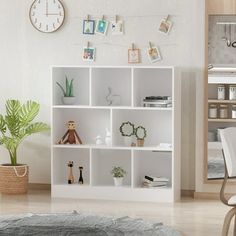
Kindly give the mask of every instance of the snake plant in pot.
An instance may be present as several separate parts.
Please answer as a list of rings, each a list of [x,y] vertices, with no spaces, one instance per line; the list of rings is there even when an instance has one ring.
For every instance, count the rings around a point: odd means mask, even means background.
[[[25,104],[21,104],[19,100],[6,100],[6,114],[0,114],[0,144],[7,149],[10,159],[10,164],[0,164],[0,192],[10,194],[18,194],[27,192],[28,180],[28,166],[24,164],[19,164],[17,157],[17,151],[19,146],[24,139],[32,134],[48,130],[51,128],[48,125],[42,122],[32,122],[38,114],[40,106],[37,102],[29,100]]]

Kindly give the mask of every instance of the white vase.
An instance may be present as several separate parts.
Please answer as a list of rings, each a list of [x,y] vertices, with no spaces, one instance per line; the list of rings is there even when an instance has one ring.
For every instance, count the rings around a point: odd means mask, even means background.
[[[130,136],[124,136],[124,142],[125,146],[131,146],[132,142],[132,137]]]
[[[114,177],[114,185],[117,186],[122,186],[123,184],[123,177]]]
[[[62,101],[64,105],[71,105],[75,104],[75,102],[76,98],[74,97],[62,97]]]

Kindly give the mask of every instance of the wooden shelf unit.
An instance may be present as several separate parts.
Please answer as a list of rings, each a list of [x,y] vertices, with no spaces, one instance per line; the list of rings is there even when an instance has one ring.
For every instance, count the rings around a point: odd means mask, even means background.
[[[51,163],[52,197],[122,200],[161,202],[172,202],[180,199],[180,148],[181,122],[180,118],[181,110],[181,94],[180,90],[181,86],[180,79],[174,67],[135,67],[127,66],[123,67],[75,66],[52,66],[52,159]],[[136,125],[141,125],[148,129],[144,147],[128,147],[124,145],[124,141],[119,131],[120,124],[126,121],[130,121]],[[61,101],[61,93],[55,82],[64,83],[66,75],[69,79],[73,78],[75,82],[74,90],[77,97],[75,105],[63,105]],[[83,141],[83,145],[62,145],[56,144],[66,131],[65,123],[70,120],[74,120],[77,125],[76,129]],[[142,98],[149,96],[171,96],[173,103],[172,108],[142,107]],[[145,175],[164,176],[170,179],[168,186],[163,188],[141,188],[142,182]],[[74,161],[74,171],[75,179],[78,180],[78,166],[84,166],[84,185],[75,184],[67,185],[68,161]],[[122,166],[127,172],[124,181],[124,187],[114,187],[113,179],[110,173],[113,166]],[[120,104],[111,106],[108,105],[105,98],[108,92],[108,87],[112,88],[113,92],[121,97]],[[112,145],[107,147],[106,143],[97,146],[95,142],[96,135],[101,135],[104,141],[106,128],[111,132]],[[172,148],[159,146],[161,143],[172,143]]]

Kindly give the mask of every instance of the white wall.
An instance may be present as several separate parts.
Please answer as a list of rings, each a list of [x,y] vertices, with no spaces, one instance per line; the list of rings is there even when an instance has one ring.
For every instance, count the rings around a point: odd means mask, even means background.
[[[195,83],[203,80],[202,73],[204,62],[204,0],[198,0],[144,0],[116,0],[71,0],[63,1],[66,8],[67,17],[63,27],[57,32],[50,34],[39,33],[32,27],[28,18],[28,10],[33,0],[12,1],[1,1],[0,16],[0,25],[1,29],[0,46],[1,83],[0,90],[1,98],[0,109],[7,98],[35,99],[41,103],[41,111],[39,119],[50,123],[50,64],[70,64],[77,65],[88,64],[81,60],[82,45],[86,45],[88,39],[97,49],[97,56],[96,65],[127,65],[127,46],[134,42],[142,51],[142,65],[150,65],[144,51],[150,40],[160,46],[163,58],[157,65],[175,65],[181,67],[183,80],[182,105],[182,189],[194,189],[195,181],[194,177],[195,169]],[[50,183],[50,136],[44,134],[29,138],[20,149],[20,162],[27,162],[30,166],[30,181],[36,183]],[[109,16],[117,15],[124,16],[125,24],[125,36],[112,36],[108,34],[106,38],[99,36],[86,36],[82,34],[82,17],[88,14],[98,16],[105,14]],[[168,14],[173,15],[174,27],[169,37],[163,36],[157,32],[158,23],[162,17]],[[5,156],[5,152],[1,150],[0,156]],[[148,17],[126,17],[128,16],[150,16]],[[6,162],[7,158],[1,158],[2,162]]]

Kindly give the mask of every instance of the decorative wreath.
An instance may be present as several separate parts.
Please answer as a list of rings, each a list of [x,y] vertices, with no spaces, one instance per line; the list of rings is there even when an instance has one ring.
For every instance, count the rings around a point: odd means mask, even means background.
[[[138,139],[143,139],[147,136],[147,132],[145,128],[142,126],[138,126],[135,130],[135,135],[137,138]],[[138,130],[143,130],[143,135],[141,138],[138,134]]]
[[[120,127],[119,129],[122,135],[122,136],[126,136],[129,137],[133,135],[134,135],[135,131],[134,123],[133,125],[132,123],[128,121],[129,122],[123,122]],[[129,133],[125,133],[125,129],[123,129],[127,126],[130,126],[131,128],[131,132]]]

